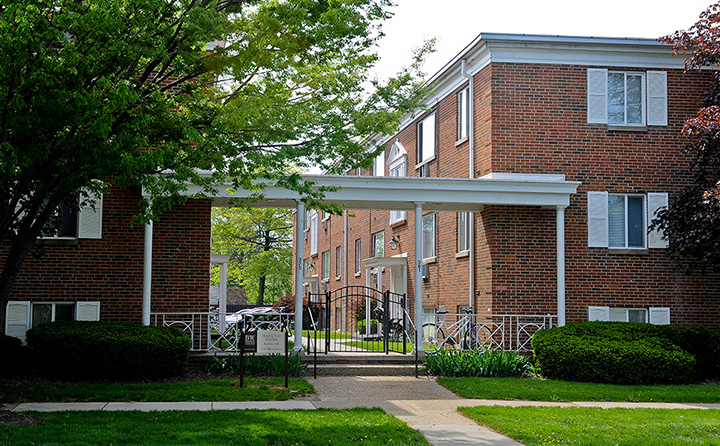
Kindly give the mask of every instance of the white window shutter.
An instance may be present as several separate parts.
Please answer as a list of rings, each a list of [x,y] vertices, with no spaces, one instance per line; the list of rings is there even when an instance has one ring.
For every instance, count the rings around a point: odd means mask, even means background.
[[[94,206],[88,205],[80,207],[78,217],[78,238],[91,239],[98,239],[102,238],[102,219],[103,197],[101,193],[99,196],[91,197],[94,201]]]
[[[607,69],[588,69],[588,84],[587,99],[588,103],[587,112],[587,122],[592,123],[607,124],[607,95],[608,73]]]
[[[647,71],[647,115],[647,125],[668,126],[668,107],[667,102],[668,98],[667,89],[667,72],[663,71]]]
[[[608,247],[608,192],[588,192],[588,247]]]
[[[100,302],[77,302],[75,308],[76,312],[75,319],[79,321],[100,321]]]
[[[649,310],[649,321],[651,324],[662,325],[670,325],[670,308],[662,308],[658,307],[654,308],[651,307]]]
[[[6,308],[6,315],[5,334],[9,336],[20,338],[24,344],[25,342],[25,335],[30,326],[30,311],[31,305],[29,301],[8,301]]]
[[[668,207],[668,193],[648,193],[648,216],[647,220],[649,225],[655,217],[655,212],[660,209]],[[662,232],[658,230],[654,230],[648,233],[648,248],[668,248],[668,240],[664,238],[664,236]]]
[[[589,306],[588,309],[588,321],[609,321],[609,307]]]
[[[609,308],[609,320],[615,322],[628,322],[628,316],[626,308]]]

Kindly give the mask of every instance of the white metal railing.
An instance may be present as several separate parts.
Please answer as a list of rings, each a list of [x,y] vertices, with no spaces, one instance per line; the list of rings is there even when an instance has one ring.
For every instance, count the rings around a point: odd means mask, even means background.
[[[163,313],[151,313],[151,325],[177,327],[191,339],[191,351],[238,351],[240,342],[240,333],[244,331],[254,331],[259,329],[272,330],[292,330],[294,322],[294,313],[269,312],[258,314],[245,315],[238,317],[232,313],[223,315],[216,312],[177,313],[165,312]]]
[[[539,330],[553,327],[557,320],[556,316],[548,314],[544,315],[531,315],[446,313],[438,312],[435,316],[435,321],[423,324],[423,339],[433,348],[473,349],[478,348],[496,350],[526,352],[532,351],[531,342],[532,336]]]

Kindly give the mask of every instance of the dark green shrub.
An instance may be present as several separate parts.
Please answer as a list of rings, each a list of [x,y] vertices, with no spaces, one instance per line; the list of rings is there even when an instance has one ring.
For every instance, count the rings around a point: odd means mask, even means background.
[[[672,384],[692,382],[696,377],[695,369],[696,361],[693,355],[678,346],[662,334],[660,327],[648,324],[593,322],[581,322],[539,331],[534,336],[532,342],[536,363],[544,377],[555,379],[604,383],[629,384]]]
[[[701,380],[720,379],[720,327],[712,327],[681,325],[665,325],[656,327],[660,336],[667,339],[673,343],[694,356],[696,360],[696,379]]]
[[[178,375],[182,373],[188,361],[190,346],[190,339],[178,329],[171,327],[153,327],[121,322],[99,321],[62,321],[39,326],[27,331],[27,343],[43,362],[47,363],[50,374],[67,378],[99,380],[151,379]]]
[[[18,353],[20,349],[21,345],[21,340],[18,338],[10,336],[4,334],[0,334],[0,361],[7,360],[15,357]]]
[[[517,377],[533,370],[531,362],[525,357],[514,352],[490,351],[479,351],[475,350],[459,351],[442,349],[427,355],[424,360],[426,369],[430,374],[449,377]]]
[[[256,355],[244,355],[243,361],[244,361],[245,374],[249,376],[284,376],[285,371],[285,356],[278,354],[260,356]],[[214,357],[207,367],[208,372],[213,373],[240,374],[240,355],[225,357]],[[288,355],[288,374],[291,376],[302,376],[305,372],[307,368],[307,364],[303,362],[302,358],[298,352],[293,352]]]

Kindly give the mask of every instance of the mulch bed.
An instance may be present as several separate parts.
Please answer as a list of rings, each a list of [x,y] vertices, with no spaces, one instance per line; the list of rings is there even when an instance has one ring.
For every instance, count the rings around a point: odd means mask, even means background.
[[[37,418],[20,413],[13,412],[4,407],[0,406],[0,425],[5,426],[17,425],[28,426],[33,425],[39,423],[43,423],[46,421]]]

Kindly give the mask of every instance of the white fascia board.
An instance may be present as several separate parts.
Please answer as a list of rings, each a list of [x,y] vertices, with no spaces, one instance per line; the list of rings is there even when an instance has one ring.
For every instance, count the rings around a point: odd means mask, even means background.
[[[485,205],[508,205],[549,207],[569,205],[570,195],[575,194],[580,183],[565,181],[563,176],[525,175],[506,174],[500,177],[471,179],[459,178],[432,178],[310,175],[303,176],[304,180],[313,182],[318,186],[338,186],[341,190],[326,193],[326,201],[344,205],[349,209],[413,210],[416,203],[423,203],[423,208],[432,211],[481,211]],[[261,198],[248,205],[256,207],[294,208],[300,197],[296,192],[270,185],[264,191]],[[241,190],[230,192],[231,187],[218,187],[218,193],[212,197],[215,206],[228,206],[232,199],[241,200],[251,197],[252,192]],[[190,185],[187,194],[200,193],[200,187]]]

